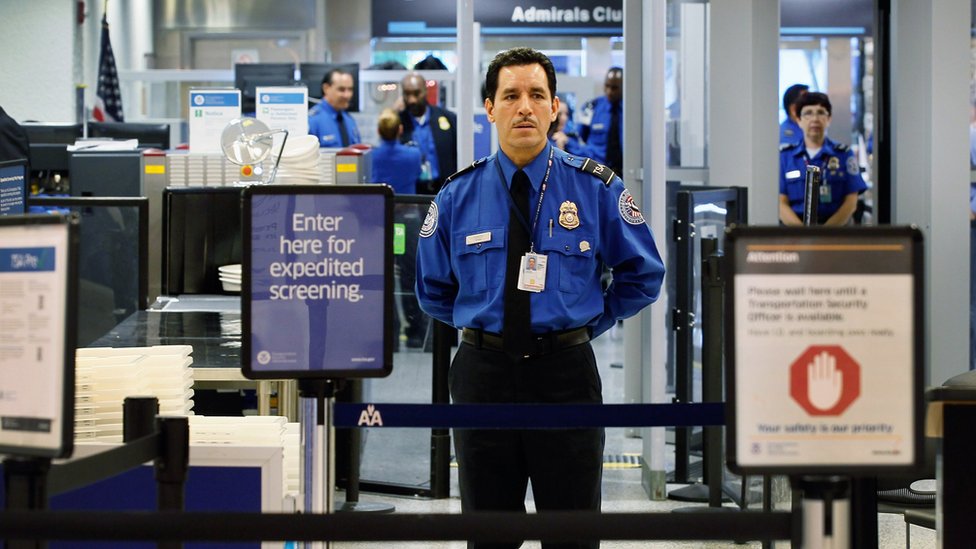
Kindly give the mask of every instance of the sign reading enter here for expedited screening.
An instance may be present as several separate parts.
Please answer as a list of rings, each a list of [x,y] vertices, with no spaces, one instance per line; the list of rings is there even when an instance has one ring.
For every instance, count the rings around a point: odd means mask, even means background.
[[[251,238],[244,248],[242,302],[244,374],[253,378],[307,378],[378,377],[388,375],[392,367],[392,275],[393,191],[385,185],[351,186],[253,186],[244,190],[244,234]]]
[[[742,227],[730,230],[727,248],[732,275],[728,305],[734,331],[729,334],[731,375],[730,466],[743,472],[850,472],[860,467],[910,468],[918,457],[920,429],[921,340],[918,333],[921,241],[918,231],[903,228],[846,230]]]

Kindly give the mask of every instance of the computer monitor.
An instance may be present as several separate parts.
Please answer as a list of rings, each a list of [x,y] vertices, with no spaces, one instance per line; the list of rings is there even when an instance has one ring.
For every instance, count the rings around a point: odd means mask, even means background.
[[[28,194],[28,170],[26,158],[8,161],[0,161],[0,216],[24,214],[26,210],[26,202]]]
[[[21,124],[27,134],[30,146],[29,152],[31,171],[68,171],[68,155],[66,149],[67,145],[74,144],[76,140],[82,137],[82,124],[67,124],[29,122]]]
[[[256,89],[260,86],[295,86],[294,71],[294,65],[290,63],[249,63],[247,64],[235,64],[235,87],[241,91],[243,113],[255,113]]]
[[[300,82],[305,84],[308,88],[309,98],[322,99],[323,94],[322,87],[322,78],[330,71],[337,68],[341,69],[351,74],[353,78],[353,94],[348,111],[351,112],[359,112],[359,97],[360,93],[359,70],[359,63],[301,63],[300,68]]]
[[[88,137],[94,137],[120,139],[137,139],[140,147],[166,149],[170,149],[170,123],[136,123],[114,122],[89,122],[88,127]]]

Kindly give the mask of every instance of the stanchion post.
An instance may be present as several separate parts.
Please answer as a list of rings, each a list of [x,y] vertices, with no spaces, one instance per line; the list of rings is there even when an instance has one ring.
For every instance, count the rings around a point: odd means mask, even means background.
[[[803,226],[814,226],[818,224],[818,214],[820,189],[822,178],[821,170],[818,166],[808,165],[806,169],[804,200],[803,221]]]
[[[433,345],[432,404],[446,404],[450,402],[448,378],[451,356],[451,346],[456,342],[457,332],[454,328],[438,321],[433,321]],[[450,497],[450,470],[451,438],[449,429],[431,429],[431,497],[435,499],[446,499]]]
[[[3,461],[5,489],[5,510],[47,510],[48,500],[47,477],[52,461],[48,458],[33,458],[10,457]],[[47,547],[47,543],[40,540],[9,540],[4,547],[8,549],[43,549]]]
[[[801,510],[802,514],[802,537],[801,548],[814,548],[829,547],[833,549],[851,549],[850,492],[850,479],[837,476],[817,477],[809,476],[793,478],[795,484],[802,492]]]
[[[159,417],[156,421],[157,430],[160,434],[159,456],[154,460],[154,469],[157,488],[157,508],[161,511],[183,511],[185,503],[185,486],[189,465],[189,430],[187,417]],[[179,549],[183,547],[182,542],[159,542],[156,546],[160,549]]]
[[[123,442],[130,442],[154,433],[156,428],[156,416],[159,411],[158,399],[154,397],[125,397],[123,404]]]
[[[301,470],[300,481],[304,513],[332,513],[334,505],[334,433],[332,417],[332,409],[336,388],[334,380],[311,379],[298,379],[299,401],[299,415],[301,431]],[[330,547],[330,542],[306,542],[303,547]]]

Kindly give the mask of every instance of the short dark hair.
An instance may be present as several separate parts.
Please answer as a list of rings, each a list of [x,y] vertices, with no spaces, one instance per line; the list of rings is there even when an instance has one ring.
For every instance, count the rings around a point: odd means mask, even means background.
[[[498,53],[491,62],[486,75],[485,90],[485,96],[493,101],[498,88],[498,75],[501,69],[508,66],[515,66],[530,65],[538,63],[542,66],[546,74],[551,98],[556,98],[556,77],[555,70],[550,59],[544,54],[531,48],[517,47]]]
[[[321,84],[327,84],[331,86],[333,83],[333,79],[335,74],[343,74],[353,76],[349,71],[337,67],[332,69],[325,73],[322,80]]]
[[[803,108],[807,106],[816,105],[823,106],[829,114],[832,114],[832,107],[829,98],[826,94],[819,92],[808,92],[798,99],[795,104],[798,116]]]
[[[785,90],[783,97],[783,108],[788,115],[790,111],[790,106],[794,104],[809,88],[809,86],[804,84],[794,84]]]

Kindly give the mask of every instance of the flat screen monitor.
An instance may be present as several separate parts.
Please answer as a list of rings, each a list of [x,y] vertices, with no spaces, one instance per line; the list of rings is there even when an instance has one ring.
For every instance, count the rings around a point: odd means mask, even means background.
[[[250,63],[246,64],[235,64],[235,87],[241,91],[243,113],[253,113],[255,109],[256,87],[263,86],[291,86],[295,84],[294,72],[295,66],[290,63]]]
[[[0,162],[0,216],[24,214],[26,210],[26,202],[28,194],[28,168],[26,159]]]
[[[88,137],[123,139],[137,139],[140,147],[166,149],[170,149],[170,123],[137,123],[115,122],[88,122]]]
[[[82,124],[66,124],[31,122],[20,124],[27,134],[31,144],[74,144],[76,140],[82,137]]]
[[[300,81],[307,86],[309,93],[309,98],[322,99],[323,94],[322,87],[322,78],[330,71],[337,68],[341,69],[351,74],[353,78],[353,94],[348,111],[351,112],[359,112],[359,92],[360,88],[359,75],[359,63],[301,63],[300,68]]]
[[[21,124],[28,136],[30,148],[29,156],[31,171],[68,171],[68,155],[66,149],[67,145],[74,144],[76,140],[82,137],[82,128],[81,124],[28,123]]]

